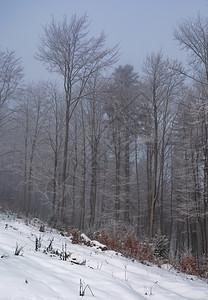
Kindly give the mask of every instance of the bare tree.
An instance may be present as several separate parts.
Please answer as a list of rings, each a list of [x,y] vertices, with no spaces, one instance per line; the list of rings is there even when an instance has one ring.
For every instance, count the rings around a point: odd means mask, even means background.
[[[90,193],[89,197],[90,207],[90,215],[89,226],[91,229],[95,225],[96,215],[98,215],[98,210],[95,209],[98,207],[98,198],[99,194],[98,185],[99,181],[98,166],[102,156],[103,156],[103,150],[105,153],[105,148],[102,144],[102,139],[107,127],[106,128],[104,113],[103,105],[101,97],[101,92],[103,87],[102,84],[102,79],[98,74],[88,82],[88,87],[92,92],[86,103],[86,114],[88,129],[89,127],[87,137],[90,149],[90,159],[89,157],[90,163]]]
[[[99,70],[101,70],[113,65],[118,58],[118,47],[116,46],[111,49],[104,48],[105,40],[106,39],[103,32],[98,38],[90,38],[88,31],[89,23],[86,15],[79,17],[77,15],[73,15],[69,23],[68,22],[66,16],[62,22],[56,23],[54,19],[52,19],[51,23],[44,27],[44,32],[40,39],[40,43],[36,57],[37,59],[46,64],[49,71],[56,72],[62,76],[65,93],[65,127],[64,150],[64,157],[62,171],[62,190],[60,216],[63,220],[64,216],[64,209],[66,205],[66,190],[67,168],[68,150],[69,128],[70,120],[79,101],[83,98],[86,84],[92,75]]]
[[[110,135],[112,140],[113,149],[113,153],[115,157],[115,218],[117,222],[121,216],[121,198],[122,184],[123,186],[123,192],[125,204],[123,209],[124,211],[124,218],[127,223],[130,223],[130,182],[131,172],[130,167],[131,145],[133,142],[134,137],[137,130],[137,122],[138,116],[136,110],[136,104],[139,95],[138,86],[138,74],[134,70],[132,65],[127,65],[116,68],[112,77],[112,82],[109,88],[109,99],[107,107],[107,111],[109,122]],[[124,179],[122,183],[122,174]]]
[[[189,18],[180,24],[178,26],[174,33],[175,38],[182,47],[182,49],[186,50],[189,56],[188,70],[184,72],[187,77],[192,79],[198,95],[195,97],[196,109],[191,112],[195,115],[194,121],[199,127],[201,139],[197,140],[200,147],[200,152],[202,155],[201,161],[204,163],[198,162],[198,168],[203,168],[203,175],[200,180],[203,190],[197,198],[201,198],[200,209],[200,218],[198,218],[198,223],[201,229],[202,243],[203,252],[206,256],[208,255],[207,244],[207,210],[208,188],[208,115],[207,102],[208,72],[208,19],[203,17],[199,13],[196,18]],[[194,178],[199,178],[196,174]]]
[[[18,57],[17,59],[14,51],[8,51],[10,50],[2,51],[0,49],[0,138],[6,133],[8,129],[7,124],[11,119],[12,111],[8,107],[8,101],[12,99],[17,89],[18,85],[20,85],[23,77],[23,69],[21,65],[21,61]],[[0,157],[9,153],[11,149],[10,150],[6,149],[1,149]]]
[[[174,36],[181,46],[183,50],[186,50],[189,55],[189,62],[188,66],[191,68],[186,72],[184,71],[187,76],[195,80],[195,81],[207,84],[208,78],[208,46],[207,48],[208,40],[208,19],[203,17],[199,15],[195,18],[189,18],[177,26],[174,32]]]
[[[52,190],[52,198],[51,217],[55,216],[59,206],[60,196],[60,184],[59,180],[61,164],[61,158],[60,158],[63,147],[63,141],[64,115],[62,99],[62,94],[57,83],[49,83],[47,88],[48,92],[47,91],[46,105],[48,109],[48,116],[45,127],[46,133],[46,140],[48,140],[49,146],[49,152],[51,156],[53,166],[52,177],[50,181]]]
[[[15,109],[16,113],[16,117],[18,128],[22,130],[23,143],[19,145],[19,149],[24,153],[23,157],[23,166],[24,190],[23,209],[27,216],[30,212],[32,196],[34,189],[34,171],[38,169],[37,164],[37,156],[40,151],[40,144],[43,134],[43,127],[45,123],[47,113],[46,100],[46,82],[39,82],[38,84],[34,84],[28,85],[24,92],[19,96],[21,96]]]
[[[160,197],[160,204],[163,208],[163,181],[165,158],[169,139],[171,132],[171,123],[175,115],[173,102],[175,97],[183,80],[178,72],[177,73],[171,65],[178,66],[176,61],[172,62],[167,59],[164,59],[162,53],[158,53],[147,56],[143,69],[145,76],[143,84],[143,95],[145,100],[147,112],[147,119],[148,119],[146,131],[147,147],[147,178],[148,194],[149,228],[149,235],[151,239],[154,233],[155,215],[156,205]]]
[[[14,51],[10,51],[6,50],[8,51],[0,51],[0,104],[0,110],[6,102],[8,100],[13,96],[15,91],[17,87],[20,83],[23,77],[23,69],[21,65],[21,60],[15,56],[15,52]]]

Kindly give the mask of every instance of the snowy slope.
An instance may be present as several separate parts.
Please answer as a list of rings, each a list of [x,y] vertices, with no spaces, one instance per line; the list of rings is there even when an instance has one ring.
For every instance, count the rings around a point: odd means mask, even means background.
[[[165,266],[161,268],[154,266],[147,266],[127,259],[112,251],[103,251],[96,246],[92,247],[73,245],[69,237],[63,237],[54,232],[47,231],[43,233],[39,232],[39,226],[26,225],[23,220],[17,219],[0,214],[0,300],[69,300],[85,299],[106,300],[127,300],[150,299],[158,300],[173,299],[208,299],[208,287],[207,283],[193,276],[188,276],[177,272]],[[48,254],[43,253],[44,249],[48,246],[53,237],[53,248],[61,251],[65,244],[70,255],[67,261],[62,260],[56,256],[52,257]],[[23,251],[23,255],[15,256],[14,253],[17,242],[19,246],[24,246]],[[41,237],[41,247],[39,251],[35,251],[35,241],[36,237]],[[80,296],[80,279],[82,284],[82,292],[84,289],[84,297]]]

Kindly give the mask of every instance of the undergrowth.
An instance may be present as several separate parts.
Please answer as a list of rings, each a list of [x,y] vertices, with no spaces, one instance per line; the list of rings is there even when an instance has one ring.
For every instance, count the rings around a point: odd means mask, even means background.
[[[205,258],[200,261],[193,256],[189,250],[182,253],[177,261],[170,257],[169,242],[167,238],[159,233],[155,235],[152,240],[139,238],[134,232],[133,228],[120,224],[113,223],[109,225],[109,227],[102,229],[90,235],[91,239],[88,238],[78,230],[67,227],[63,228],[63,224],[59,224],[51,217],[52,225],[63,234],[71,238],[72,244],[83,244],[90,247],[95,246],[103,251],[112,250],[120,253],[124,256],[131,259],[136,260],[144,264],[150,264],[148,263],[156,264],[159,268],[163,264],[168,263],[174,268],[184,273],[191,275],[197,276],[208,279],[208,264]],[[62,250],[53,250],[53,238],[44,252],[46,253],[50,253],[50,255],[58,255],[62,260],[66,260],[70,255],[66,249],[66,245],[62,245]],[[23,246],[17,244],[14,253],[16,256],[23,255]],[[35,250],[38,251],[41,247],[42,238],[41,237],[36,237],[35,244]],[[41,225],[39,232],[45,232],[45,226]],[[100,244],[99,247],[96,243],[97,240]],[[4,229],[7,229],[8,225],[7,223]]]
[[[179,267],[182,272],[190,275],[194,275],[205,278],[208,278],[208,266],[206,263],[201,265],[197,265],[197,261],[196,260],[190,252],[186,252],[182,254]]]
[[[148,239],[139,239],[133,231],[129,230],[125,233],[117,232],[115,230],[109,231],[102,229],[94,234],[92,237],[103,245],[99,248],[103,251],[108,250],[113,250],[120,253],[124,256],[134,260],[136,260],[144,264],[150,264],[148,263],[156,264],[159,268],[163,264],[168,263],[178,270],[187,274],[201,277],[208,278],[208,264],[203,264],[198,266],[195,258],[190,253],[186,252],[182,254],[180,259],[178,263],[174,262],[170,263],[169,254],[169,243],[167,238],[161,234],[157,234],[151,241]],[[73,244],[84,244],[88,246],[92,246],[94,245],[93,241],[86,241],[78,230],[73,229],[70,233],[71,239]]]

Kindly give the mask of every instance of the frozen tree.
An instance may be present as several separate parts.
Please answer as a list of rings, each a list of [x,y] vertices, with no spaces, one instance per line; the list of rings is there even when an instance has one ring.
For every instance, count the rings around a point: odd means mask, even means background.
[[[17,58],[14,51],[10,51],[6,50],[8,51],[0,51],[0,108],[1,110],[6,103],[14,94],[18,85],[19,85],[23,77],[23,69],[21,65],[21,60]]]
[[[189,58],[187,70],[183,72],[187,77],[192,79],[193,81],[195,103],[192,108],[192,117],[195,116],[193,121],[197,130],[195,130],[194,136],[198,141],[196,144],[199,148],[194,147],[193,156],[197,158],[196,168],[194,168],[197,180],[197,182],[199,178],[197,174],[203,174],[200,178],[199,183],[200,189],[196,189],[196,200],[197,205],[200,209],[197,208],[196,213],[198,217],[198,223],[200,227],[202,242],[202,250],[206,257],[207,255],[207,212],[208,190],[208,110],[207,106],[208,88],[208,19],[203,17],[199,13],[196,18],[189,18],[180,24],[179,24],[174,33],[175,38],[179,43],[184,51],[186,49]],[[200,171],[200,172],[197,171],[197,167]],[[200,204],[197,204],[199,200]]]
[[[19,142],[19,149],[22,153],[23,165],[24,190],[23,209],[27,216],[30,212],[32,197],[34,190],[41,191],[36,183],[40,178],[41,173],[40,169],[41,163],[40,157],[41,149],[40,145],[42,145],[43,133],[48,111],[46,104],[47,94],[47,86],[45,82],[40,82],[36,84],[29,84],[21,94],[15,108],[16,114],[16,119],[18,126],[19,130],[21,130],[21,139]],[[39,173],[37,176],[37,169]],[[40,164],[38,167],[38,161]],[[36,188],[33,187],[36,185]]]
[[[5,51],[0,50],[0,137],[2,138],[5,133],[6,133],[8,128],[7,125],[11,118],[12,111],[8,108],[9,100],[12,100],[12,98],[17,89],[18,85],[20,85],[23,77],[23,69],[21,65],[21,61],[18,57],[17,59],[15,53],[16,52],[7,50]],[[1,152],[0,156],[6,154],[11,151],[7,149],[1,149],[0,148]]]
[[[68,23],[67,17],[64,17],[63,21],[56,23],[54,19],[52,19],[51,23],[44,27],[44,31],[41,37],[40,42],[36,56],[40,61],[44,63],[49,71],[57,73],[62,76],[65,93],[65,125],[64,148],[64,156],[62,170],[62,188],[60,212],[59,213],[63,220],[66,203],[66,185],[67,175],[68,153],[69,127],[70,120],[79,101],[84,97],[86,84],[91,76],[96,72],[107,68],[114,64],[118,57],[118,47],[116,46],[110,49],[105,48],[105,42],[106,38],[103,32],[98,38],[90,38],[88,28],[89,28],[88,17],[84,15],[80,17],[73,15]]]
[[[207,84],[208,78],[208,46],[207,48],[208,40],[208,19],[203,17],[199,15],[195,18],[189,18],[185,20],[185,21],[178,25],[174,32],[174,36],[181,46],[183,50],[186,50],[189,56],[188,65],[188,70],[184,73],[188,76],[196,81]]]
[[[160,206],[163,207],[164,168],[166,159],[171,131],[171,125],[176,113],[174,104],[174,100],[177,96],[183,79],[179,73],[175,71],[173,67],[179,67],[177,61],[172,61],[165,59],[160,51],[158,54],[153,53],[146,58],[143,68],[144,75],[142,92],[144,99],[144,105],[146,108],[146,116],[147,120],[144,128],[147,150],[147,186],[149,221],[149,235],[151,239],[154,233],[155,217],[156,205],[160,198]],[[163,212],[161,209],[161,215]]]
[[[115,158],[115,199],[114,203],[115,213],[115,218],[117,221],[122,217],[121,213],[122,209],[121,202],[122,194],[121,196],[122,191],[125,204],[123,208],[125,222],[130,223],[130,168],[131,145],[138,128],[138,117],[136,108],[137,108],[136,104],[139,97],[138,82],[138,74],[134,71],[133,66],[129,65],[120,66],[114,71],[109,89],[109,95],[108,93],[109,100],[106,109],[109,121],[109,131],[113,148],[113,154]],[[122,177],[124,178],[122,183]],[[123,185],[123,191],[121,190]]]

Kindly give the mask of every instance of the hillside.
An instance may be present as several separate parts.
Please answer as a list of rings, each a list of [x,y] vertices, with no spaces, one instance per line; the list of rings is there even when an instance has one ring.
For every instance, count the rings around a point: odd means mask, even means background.
[[[130,260],[113,251],[101,251],[99,242],[95,242],[93,247],[89,247],[82,245],[72,244],[70,237],[64,237],[49,228],[42,232],[39,231],[40,223],[34,218],[28,226],[22,219],[18,219],[11,215],[0,214],[0,300],[75,300],[79,299],[112,300],[116,299],[123,300],[154,299],[154,300],[179,299],[208,299],[208,287],[206,282],[201,280],[196,277],[180,273],[174,270],[169,265],[163,265],[161,269],[156,266],[147,266],[135,261]],[[19,255],[14,255],[15,249],[20,251]],[[63,253],[67,253],[67,257],[63,257]],[[39,249],[35,252],[35,247]]]

